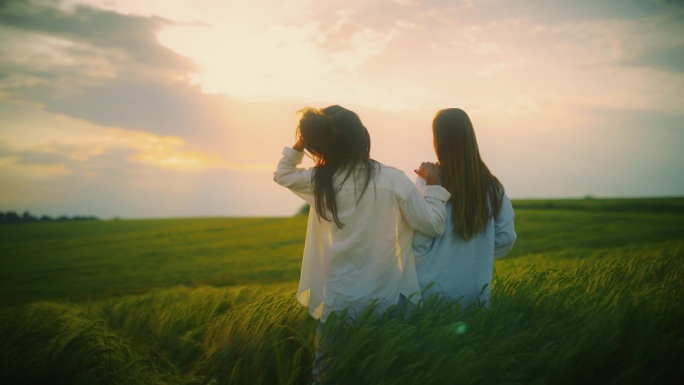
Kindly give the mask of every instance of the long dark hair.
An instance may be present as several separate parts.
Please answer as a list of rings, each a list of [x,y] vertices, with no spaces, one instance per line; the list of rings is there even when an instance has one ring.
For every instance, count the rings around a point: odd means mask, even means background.
[[[333,181],[335,174],[339,171],[346,169],[346,173],[338,186],[342,185],[350,176],[362,176],[361,193],[357,196],[359,201],[365,192],[373,176],[376,162],[370,159],[370,135],[357,114],[338,105],[334,105],[322,109],[306,108],[300,111],[302,115],[297,128],[297,137],[303,141],[305,148],[311,155],[315,164],[312,180],[315,202],[315,207],[318,217],[330,221],[329,212],[337,226],[341,228],[345,225],[338,218],[337,205],[335,197],[336,190]]]
[[[489,220],[499,214],[502,205],[504,190],[502,185],[481,159],[473,126],[469,117],[463,110],[455,108],[439,110],[433,121],[433,142],[436,154],[441,168],[442,184],[451,193],[452,211],[452,217],[455,235],[460,235],[467,241],[477,234],[485,230]]]

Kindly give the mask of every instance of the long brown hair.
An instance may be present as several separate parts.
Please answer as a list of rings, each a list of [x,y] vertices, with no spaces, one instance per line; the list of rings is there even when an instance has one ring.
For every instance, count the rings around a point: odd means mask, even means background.
[[[315,202],[315,207],[318,217],[330,221],[328,212],[332,215],[332,219],[339,228],[345,226],[338,217],[337,204],[335,197],[336,190],[333,181],[336,172],[346,169],[346,173],[338,186],[340,186],[351,176],[357,177],[359,171],[362,177],[361,191],[358,195],[358,201],[363,196],[373,176],[376,162],[370,159],[370,136],[367,130],[356,113],[337,105],[333,105],[322,109],[306,108],[300,111],[302,115],[297,128],[297,137],[303,141],[306,150],[311,154],[315,164],[312,180]]]
[[[490,219],[498,216],[502,205],[504,190],[500,182],[490,171],[481,159],[473,126],[467,114],[463,110],[455,108],[439,110],[433,121],[433,144],[442,172],[442,185],[451,193],[452,213],[455,236],[459,235],[467,241],[477,234],[485,230]]]

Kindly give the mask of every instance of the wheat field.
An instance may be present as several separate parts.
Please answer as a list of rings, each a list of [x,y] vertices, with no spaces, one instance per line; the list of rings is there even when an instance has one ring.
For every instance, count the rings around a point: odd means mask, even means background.
[[[310,384],[315,324],[294,300],[306,222],[304,217],[284,218],[193,218],[1,225],[0,384]],[[684,378],[684,298],[682,288],[684,273],[684,198],[639,200],[612,200],[514,201],[518,241],[509,258],[496,261],[491,308],[467,307],[428,297],[420,307],[399,317],[369,313],[350,325],[340,317],[327,322],[326,333],[337,336],[331,350],[330,373],[336,384],[679,384]]]

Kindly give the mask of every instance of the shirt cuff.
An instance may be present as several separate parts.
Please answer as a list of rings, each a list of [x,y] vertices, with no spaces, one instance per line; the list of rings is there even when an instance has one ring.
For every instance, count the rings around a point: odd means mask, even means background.
[[[284,147],[282,152],[283,156],[292,161],[296,162],[297,164],[301,162],[303,160],[304,152],[302,151],[298,151],[290,147]]]
[[[450,199],[451,195],[444,187],[437,185],[427,185],[424,189],[424,197],[431,197],[437,199],[441,201],[446,202]]]

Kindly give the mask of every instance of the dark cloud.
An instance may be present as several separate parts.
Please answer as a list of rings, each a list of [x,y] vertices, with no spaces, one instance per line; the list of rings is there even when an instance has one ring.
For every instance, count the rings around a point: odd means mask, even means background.
[[[474,17],[491,20],[523,17],[547,23],[581,22],[586,21],[623,19],[630,19],[681,11],[684,4],[681,0],[604,0],[600,1],[584,0],[569,2],[562,2],[543,0],[528,0],[512,2],[508,0],[479,0],[470,11]]]
[[[175,70],[182,73],[195,70],[195,65],[188,59],[160,45],[154,34],[163,27],[173,25],[171,21],[156,16],[148,17],[126,15],[82,5],[78,5],[68,10],[59,9],[54,2],[42,2],[19,0],[10,0],[0,3],[0,23],[19,30],[40,33],[86,44],[92,48],[112,50],[118,50],[126,54],[130,63],[137,65]]]
[[[39,101],[50,111],[62,113],[104,126],[112,126],[155,133],[161,135],[187,135],[216,133],[223,130],[226,124],[225,107],[227,99],[221,96],[203,94],[199,88],[183,82],[175,82],[163,79],[137,77],[127,73],[123,77],[71,92],[67,97],[55,97],[51,84],[40,84],[17,91],[23,98]]]
[[[9,95],[10,100],[39,102],[49,111],[88,121],[98,125],[150,132],[161,135],[176,135],[198,144],[214,143],[217,138],[225,137],[228,122],[225,112],[228,98],[218,95],[207,95],[187,80],[188,74],[195,70],[195,65],[188,59],[161,45],[154,34],[160,29],[175,23],[158,17],[145,17],[121,14],[86,6],[61,9],[55,1],[17,1],[4,1],[0,7],[0,28],[12,34],[12,39],[6,39],[14,52],[0,52],[0,90]],[[17,40],[45,46],[29,47],[13,43]],[[55,44],[51,39],[58,38],[65,44]]]
[[[622,64],[655,68],[666,71],[680,73],[684,72],[684,44],[683,46],[657,50],[646,52],[633,59],[624,61]]]

